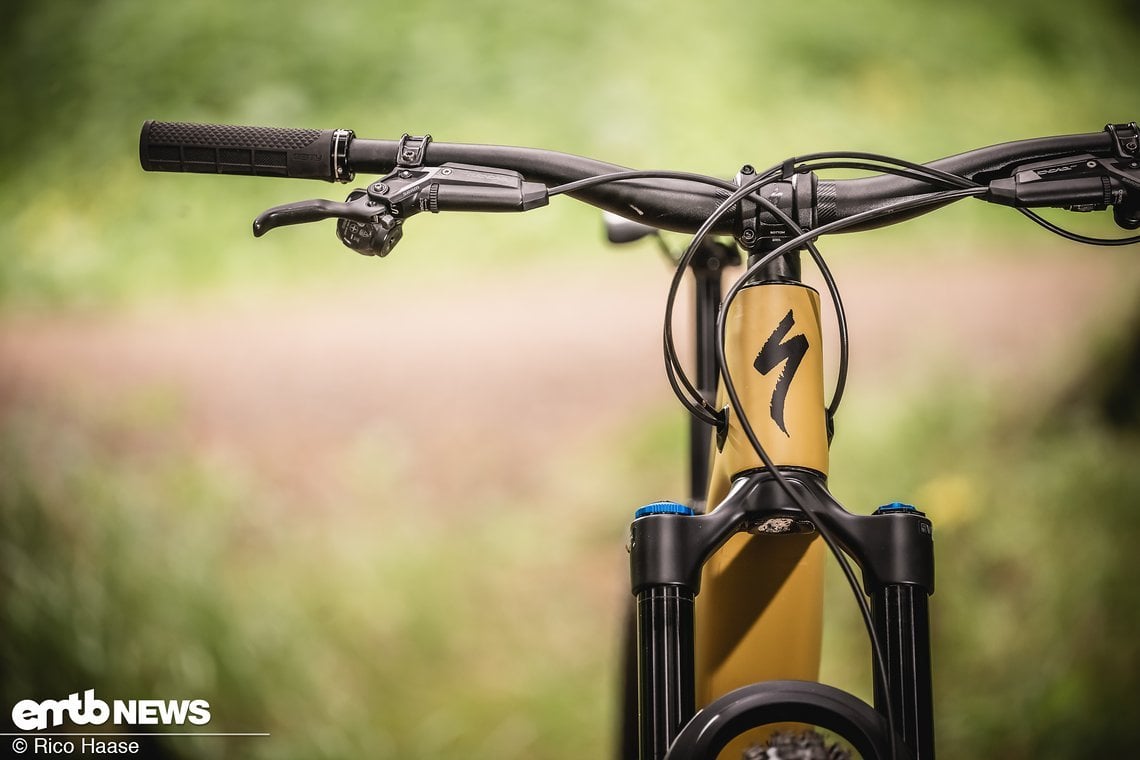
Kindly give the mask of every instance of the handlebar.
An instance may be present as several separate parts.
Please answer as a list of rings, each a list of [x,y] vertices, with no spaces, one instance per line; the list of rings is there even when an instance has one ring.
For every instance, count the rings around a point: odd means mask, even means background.
[[[407,140],[358,139],[351,130],[317,130],[189,124],[147,121],[140,136],[140,160],[145,170],[277,176],[347,182],[357,173],[386,174],[408,164]],[[1019,166],[1081,156],[1093,160],[1128,160],[1135,178],[1140,137],[1133,123],[1098,132],[1015,141],[978,149],[930,162],[925,167],[955,174],[982,185],[1009,179]],[[726,188],[686,179],[641,178],[598,184],[567,193],[576,199],[657,228],[682,232],[696,231],[730,193]],[[415,166],[468,165],[517,172],[523,181],[551,186],[628,170],[619,165],[567,153],[523,147],[435,142],[427,138],[415,144]],[[792,209],[807,226],[816,227],[930,192],[931,184],[922,178],[886,175],[829,181],[812,179],[809,195],[801,200],[811,209]],[[1130,195],[1133,218],[1140,215],[1140,179],[1121,185],[1127,176],[1105,183],[1103,208]],[[985,199],[1009,205],[1065,205],[1057,192],[1040,194],[1049,202],[1021,202],[1022,195],[1007,188]],[[714,234],[737,234],[741,229],[744,205],[737,205],[712,228]],[[856,230],[890,223],[931,210],[930,206],[908,210],[851,227]]]
[[[682,180],[631,180],[596,187],[570,194],[583,201],[652,226],[682,232],[693,232],[729,193],[703,184]],[[552,186],[607,173],[626,171],[626,167],[569,154],[538,149],[474,144],[430,143],[424,159],[429,163],[460,162],[517,170],[528,179]],[[1106,131],[1033,139],[994,145],[930,162],[928,167],[962,175],[984,184],[989,177],[1008,176],[1003,171],[1026,162],[1086,153],[1104,157],[1111,156],[1112,140]],[[821,224],[855,215],[930,190],[923,181],[888,175],[865,178],[819,182],[817,195],[820,204],[817,221]],[[396,166],[399,141],[356,139],[349,146],[349,164],[360,173],[388,173]],[[720,232],[728,234],[734,221],[730,214]]]

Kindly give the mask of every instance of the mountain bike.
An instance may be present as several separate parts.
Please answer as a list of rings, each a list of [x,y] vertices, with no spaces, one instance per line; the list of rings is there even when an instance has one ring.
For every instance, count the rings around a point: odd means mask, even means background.
[[[1140,242],[1140,235],[1098,239],[1064,229],[1034,210],[1111,211],[1115,224],[1126,230],[1140,229],[1140,131],[1135,123],[1110,124],[1101,132],[1013,141],[922,164],[867,152],[823,152],[789,158],[763,170],[744,164],[732,179],[672,171],[638,171],[588,158],[532,148],[434,142],[429,135],[380,140],[357,138],[354,132],[146,122],[140,136],[140,160],[146,170],[303,178],[348,183],[359,173],[382,175],[340,201],[308,200],[268,209],[252,223],[256,237],[278,227],[332,219],[340,242],[361,254],[383,257],[401,240],[407,219],[422,212],[527,212],[562,194],[608,211],[610,241],[621,243],[665,230],[691,234],[667,292],[662,345],[668,381],[690,418],[690,498],[647,504],[634,512],[628,545],[633,606],[627,677],[627,729],[620,756],[672,760],[717,758],[841,758],[854,751],[865,758],[932,760],[934,745],[928,601],[935,589],[932,522],[914,506],[891,502],[868,515],[846,511],[828,489],[828,453],[847,376],[847,330],[841,295],[816,244],[822,236],[895,224],[969,197],[1013,208],[1054,233],[1087,245],[1124,245]],[[819,682],[823,562],[828,551],[842,569],[866,627],[873,670],[873,704]],[[838,373],[830,399],[825,394],[820,293],[803,282],[801,260],[806,252],[822,275],[838,321]],[[674,310],[687,272],[695,282],[695,372],[682,367],[674,332]],[[776,732],[789,726],[824,729],[831,737]],[[724,270],[743,261],[743,272],[724,288]],[[856,178],[826,179],[821,174],[837,170],[867,173]]]

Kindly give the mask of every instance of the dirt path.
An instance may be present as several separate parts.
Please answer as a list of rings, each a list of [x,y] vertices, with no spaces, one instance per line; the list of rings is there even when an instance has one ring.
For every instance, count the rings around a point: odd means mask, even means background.
[[[667,274],[655,259],[528,270],[472,282],[453,280],[418,291],[390,281],[344,292],[318,293],[253,303],[220,302],[181,310],[153,310],[98,318],[11,318],[0,325],[0,416],[31,406],[86,420],[157,419],[198,444],[246,459],[271,481],[319,488],[329,462],[370,441],[401,459],[399,465],[424,474],[450,470],[466,488],[501,482],[560,450],[668,403],[670,394],[660,368],[660,317]],[[1099,323],[1105,303],[1140,269],[1120,257],[1068,253],[1000,260],[979,277],[974,257],[929,256],[923,263],[880,260],[872,266],[835,263],[851,321],[853,391],[922,378],[929,367],[963,363],[984,379],[1047,366]]]

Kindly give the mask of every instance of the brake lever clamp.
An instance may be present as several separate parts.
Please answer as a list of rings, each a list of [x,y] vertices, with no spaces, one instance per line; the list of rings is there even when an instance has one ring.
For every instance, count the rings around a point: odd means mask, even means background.
[[[430,133],[422,136],[413,136],[405,132],[398,143],[396,168],[414,169],[424,165],[427,146],[432,140]]]
[[[1114,152],[1117,158],[1136,160],[1140,153],[1140,129],[1135,122],[1123,124],[1109,124],[1104,128],[1112,138]]]
[[[1114,220],[1121,228],[1132,230],[1140,228],[1140,129],[1135,121],[1125,124],[1108,124],[1105,129],[1112,138],[1115,155],[1117,159],[1118,178],[1123,179],[1125,185],[1129,186],[1118,203],[1114,204],[1113,211]]]

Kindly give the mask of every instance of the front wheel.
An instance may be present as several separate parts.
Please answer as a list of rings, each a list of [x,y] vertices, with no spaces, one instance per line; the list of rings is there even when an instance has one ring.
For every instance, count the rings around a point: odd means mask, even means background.
[[[719,698],[697,713],[685,726],[670,747],[665,760],[708,760],[716,757],[736,737],[756,727],[781,723],[797,723],[821,728],[842,738],[865,760],[886,760],[892,757],[891,736],[884,718],[870,706],[856,697],[833,687],[813,682],[784,680],[756,683],[733,691]],[[798,748],[794,737],[780,746],[757,747],[755,757],[747,760],[841,760],[847,754],[829,755],[832,750],[824,741],[821,755],[809,745]],[[894,760],[913,760],[913,755],[901,740],[895,740]]]

